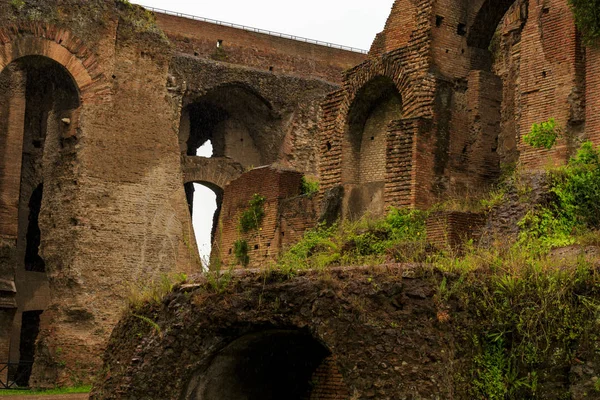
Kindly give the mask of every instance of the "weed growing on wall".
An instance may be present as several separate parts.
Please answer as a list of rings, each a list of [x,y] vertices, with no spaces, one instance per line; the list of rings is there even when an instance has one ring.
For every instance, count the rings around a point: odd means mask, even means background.
[[[585,43],[588,45],[592,45],[597,44],[598,38],[600,38],[600,11],[600,0],[569,0],[575,19],[576,25],[581,32]]]
[[[187,275],[183,273],[179,273],[175,274],[164,274],[155,279],[141,281],[130,285],[128,298],[129,308],[132,310],[136,310],[148,303],[153,304],[157,304],[161,302],[164,296],[171,292],[176,285],[183,283],[187,280]]]
[[[311,196],[314,195],[319,192],[320,186],[320,184],[318,180],[312,179],[309,177],[303,176],[302,178],[301,189],[301,193],[305,195]]]
[[[530,132],[523,137],[524,142],[535,148],[540,148],[551,149],[562,134],[562,129],[558,127],[554,118],[551,118],[547,121],[533,124]]]
[[[425,225],[426,213],[422,211],[392,208],[385,218],[378,220],[366,217],[358,221],[348,221],[328,227],[323,224],[314,229],[307,231],[302,239],[288,250],[279,260],[278,267],[290,273],[297,269],[320,268],[339,265],[374,264],[380,263],[390,258],[394,258],[396,247],[406,243],[415,244],[415,249],[424,249],[425,233]]]
[[[574,234],[581,233],[588,229],[600,229],[600,150],[594,147],[591,142],[585,142],[566,166],[550,171],[552,200],[547,204],[529,212],[519,223],[520,230],[519,243],[524,246],[532,248],[536,247],[544,251],[557,247],[573,244],[575,240]]]
[[[249,252],[249,246],[247,241],[243,239],[239,239],[234,242],[234,254],[237,262],[246,268],[248,266],[250,259],[248,252]]]
[[[249,202],[248,208],[241,214],[239,222],[239,228],[242,233],[247,233],[253,230],[257,230],[262,222],[264,218],[265,213],[264,206],[266,199],[264,196],[258,194],[254,194],[252,198]]]

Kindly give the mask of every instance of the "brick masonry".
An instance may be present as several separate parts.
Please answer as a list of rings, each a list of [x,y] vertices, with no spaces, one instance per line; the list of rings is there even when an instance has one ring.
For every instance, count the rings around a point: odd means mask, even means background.
[[[21,294],[43,309],[33,384],[50,387],[86,377],[99,367],[99,358],[131,284],[174,272],[200,272],[183,182],[194,182],[227,187],[223,204],[220,251],[226,263],[231,263],[229,249],[238,236],[236,221],[252,194],[260,191],[267,199],[263,232],[248,237],[252,262],[263,265],[300,237],[316,218],[316,200],[299,197],[301,174],[318,175],[323,192],[340,185],[344,187],[343,216],[356,218],[365,213],[381,214],[389,206],[425,208],[447,195],[485,189],[497,178],[502,166],[517,163],[530,171],[564,163],[582,138],[600,144],[599,51],[582,45],[566,0],[529,1],[521,0],[396,0],[384,30],[376,37],[368,56],[181,18],[157,15],[156,20],[138,8],[98,0],[80,1],[49,0],[42,2],[26,1],[21,9],[2,1],[0,7],[0,280],[21,283]],[[26,78],[17,66],[35,59],[41,57],[71,77],[64,80],[76,88],[77,105],[65,110],[50,109],[45,119],[48,140],[36,145],[23,135],[29,97],[23,89]],[[39,251],[46,264],[47,285],[25,290],[21,253],[28,197],[41,180],[45,185],[39,221],[42,238]],[[551,151],[532,150],[521,140],[533,123],[554,117],[568,135]],[[191,159],[189,140],[214,140],[217,159],[208,162]],[[200,109],[213,125],[209,133],[192,115]],[[243,168],[273,165],[240,175]]]
[[[481,236],[481,232],[486,222],[486,216],[478,213],[462,212],[436,212],[426,219],[426,232],[428,242],[441,249],[450,248],[459,248],[465,241],[472,240],[476,240]]]
[[[242,267],[235,256],[234,245],[237,240],[245,240],[248,244],[249,268],[256,268],[264,266],[277,258],[283,249],[288,247],[300,239],[305,230],[315,225],[317,217],[317,212],[314,199],[301,196],[301,184],[302,174],[296,171],[282,170],[271,167],[263,167],[249,171],[225,187],[223,198],[223,206],[220,216],[212,258],[221,260],[222,264],[221,268],[226,268],[230,266]],[[252,230],[245,233],[240,230],[240,217],[249,207],[249,203],[255,194],[265,198],[264,207],[264,217],[257,230]]]

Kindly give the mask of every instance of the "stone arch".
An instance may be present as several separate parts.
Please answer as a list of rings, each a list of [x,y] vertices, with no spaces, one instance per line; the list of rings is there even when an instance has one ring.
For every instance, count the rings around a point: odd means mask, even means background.
[[[314,393],[319,384],[313,381],[315,374],[322,365],[331,366],[327,359],[332,354],[327,347],[305,330],[293,329],[272,329],[266,328],[238,337],[219,350],[207,363],[194,373],[185,392],[184,398],[188,400],[216,400],[220,399],[271,400],[279,399],[302,400],[309,398],[317,398]]]
[[[481,49],[487,49],[499,24],[506,13],[516,0],[484,0],[483,3],[476,4],[480,6],[472,11],[474,18],[472,23],[468,30],[467,41],[468,46]]]
[[[194,183],[200,184],[208,188],[213,191],[216,197],[216,209],[213,215],[213,219],[211,231],[211,243],[214,243],[217,228],[222,206],[224,189],[227,184],[241,176],[244,170],[242,165],[228,158],[223,157],[217,158],[187,156],[183,158],[183,167],[184,187],[190,215],[193,215],[194,191],[195,193]]]
[[[57,62],[67,70],[77,85],[82,102],[88,99],[103,87],[104,76],[100,69],[95,55],[87,48],[83,42],[69,31],[52,25],[32,24],[21,24],[0,29],[0,71],[17,59],[28,56],[44,56]]]
[[[271,164],[276,161],[280,148],[280,144],[273,140],[280,127],[281,122],[279,117],[268,100],[263,97],[258,91],[246,84],[238,82],[230,82],[210,89],[201,94],[190,97],[185,101],[186,105],[183,110],[180,133],[180,142],[181,150],[188,155],[195,155],[195,150],[208,140],[212,141],[214,157],[228,157],[248,168]]]
[[[244,171],[242,165],[229,158],[223,157],[211,157],[213,158],[188,156],[183,160],[184,184],[193,182],[197,183],[201,183],[209,187],[223,190],[228,183],[238,178]]]
[[[6,225],[0,226],[0,235],[14,237],[16,241],[11,263],[14,267],[17,310],[14,316],[10,337],[10,360],[14,362],[20,361],[33,362],[35,355],[34,343],[39,332],[39,317],[49,305],[50,290],[44,257],[44,245],[50,240],[47,231],[55,222],[48,208],[57,194],[57,177],[64,174],[66,166],[62,157],[67,152],[74,151],[73,137],[77,129],[79,112],[82,105],[82,93],[73,71],[81,78],[82,74],[64,59],[60,62],[54,58],[60,59],[52,45],[39,46],[41,42],[35,38],[27,37],[10,42],[1,47],[3,68],[0,74],[0,147],[0,213]],[[22,383],[26,384],[32,369],[27,367],[24,371]],[[10,55],[5,54],[8,46],[11,50]],[[29,41],[30,45],[23,45],[24,41]]]

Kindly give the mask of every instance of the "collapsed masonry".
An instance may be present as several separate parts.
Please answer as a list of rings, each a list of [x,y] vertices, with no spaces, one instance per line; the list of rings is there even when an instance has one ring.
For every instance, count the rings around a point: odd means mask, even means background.
[[[51,0],[43,3],[26,1],[22,8],[7,1],[0,2],[0,349],[0,361],[23,361],[18,374],[38,387],[87,381],[98,365],[107,338],[118,318],[130,284],[173,272],[201,272],[190,216],[194,182],[214,189],[220,204],[212,229],[218,258],[236,265],[229,252],[241,238],[250,246],[250,266],[259,266],[291,244],[327,210],[346,218],[382,214],[388,206],[427,207],[445,196],[483,189],[498,177],[503,166],[518,162],[532,169],[564,163],[582,137],[600,143],[599,49],[583,47],[566,0],[527,1],[523,0],[396,0],[384,31],[377,36],[368,55],[159,13],[153,15],[123,2]],[[534,150],[521,143],[532,123],[555,118],[568,134],[551,150]],[[237,222],[255,193],[265,196],[266,205],[261,233],[240,234]],[[313,197],[301,196],[300,183],[302,174],[320,178],[321,194]],[[196,157],[196,150],[209,140],[215,149],[212,158]],[[457,215],[457,225],[470,226]]]

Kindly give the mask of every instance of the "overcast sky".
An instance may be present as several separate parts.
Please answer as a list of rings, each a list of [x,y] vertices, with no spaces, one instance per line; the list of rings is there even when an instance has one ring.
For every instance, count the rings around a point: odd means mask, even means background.
[[[376,34],[382,31],[394,0],[300,0],[296,1],[282,0],[214,0],[210,1],[176,0],[132,0],[133,3],[252,27],[368,50]],[[210,236],[213,214],[216,207],[214,192],[200,185],[195,185],[194,208],[193,222],[200,254],[206,260],[210,251]],[[199,151],[198,156],[210,156],[213,150],[209,147]]]
[[[132,0],[133,3],[234,23],[304,37],[368,50],[376,34],[382,31],[394,0],[299,0],[295,1],[285,0],[199,0]]]

